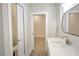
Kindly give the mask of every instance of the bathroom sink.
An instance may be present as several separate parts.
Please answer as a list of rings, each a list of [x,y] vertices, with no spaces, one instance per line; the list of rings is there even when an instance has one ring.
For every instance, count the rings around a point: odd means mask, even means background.
[[[47,43],[48,41],[48,54],[51,56],[78,56],[79,55],[79,51],[71,45],[70,46],[65,44],[65,41],[60,38],[56,39],[58,38],[48,38]]]

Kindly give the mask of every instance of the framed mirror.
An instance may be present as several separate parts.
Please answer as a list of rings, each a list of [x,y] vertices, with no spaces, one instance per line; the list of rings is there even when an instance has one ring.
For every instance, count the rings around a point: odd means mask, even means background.
[[[79,4],[78,4],[66,12],[64,14],[62,18],[62,22],[61,25],[64,32],[72,35],[79,36]]]

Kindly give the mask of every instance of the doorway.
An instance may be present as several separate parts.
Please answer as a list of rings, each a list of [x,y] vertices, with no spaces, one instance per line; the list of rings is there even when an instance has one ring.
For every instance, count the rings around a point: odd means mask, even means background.
[[[46,46],[46,14],[33,14],[33,25],[34,29],[33,27],[34,31],[34,35],[33,33],[34,37],[34,49],[32,51],[31,55],[34,56],[46,56],[47,55]]]
[[[13,56],[24,56],[25,50],[25,43],[24,39],[25,41],[24,36],[24,11],[23,7],[19,4],[11,4],[11,11],[12,25],[12,36],[13,44],[12,42],[13,46]]]

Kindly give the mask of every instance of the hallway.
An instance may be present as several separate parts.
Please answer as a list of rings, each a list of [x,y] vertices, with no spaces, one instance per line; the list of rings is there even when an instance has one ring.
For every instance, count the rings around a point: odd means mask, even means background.
[[[47,51],[45,49],[45,38],[35,37],[34,40],[35,49],[33,51],[32,49],[31,56],[47,56]]]

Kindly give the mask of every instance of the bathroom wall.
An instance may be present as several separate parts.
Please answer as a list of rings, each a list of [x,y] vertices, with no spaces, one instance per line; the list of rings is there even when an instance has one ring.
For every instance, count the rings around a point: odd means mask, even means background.
[[[2,42],[4,46],[1,48],[4,48],[2,51],[3,54],[4,52],[4,56],[12,56],[13,52],[11,51],[13,51],[12,46],[12,29],[11,16],[11,5],[6,3],[3,3],[2,6],[2,14],[3,26],[2,25],[3,31],[2,30],[3,34],[3,42],[1,41]],[[1,50],[1,49],[0,48],[0,50]]]
[[[4,54],[4,47],[3,34],[3,22],[2,18],[3,20],[2,15],[2,4],[0,4],[0,56],[3,56]]]
[[[44,15],[41,14],[39,15],[34,15],[34,36],[37,37],[45,37],[45,31],[46,33],[45,29],[47,28],[45,26],[46,22],[45,24],[46,20],[46,15],[42,14]]]
[[[41,12],[47,12],[48,16],[48,21],[47,24],[48,22],[47,26],[48,24],[47,28],[48,27],[47,31],[48,29],[47,33],[47,37],[56,37],[56,5],[54,4],[49,3],[51,4],[48,3],[40,3],[36,4],[38,3],[33,4],[32,2],[31,6],[32,4],[31,8],[32,6],[32,13]]]
[[[56,25],[56,37],[60,37],[60,32],[61,34],[60,30],[61,32],[60,26],[61,26],[60,22],[61,24],[60,19],[60,14],[62,14],[62,9],[60,12],[60,7],[61,3],[57,3],[56,6],[56,20],[57,18]]]

